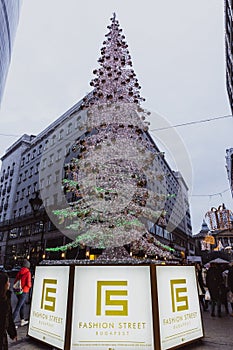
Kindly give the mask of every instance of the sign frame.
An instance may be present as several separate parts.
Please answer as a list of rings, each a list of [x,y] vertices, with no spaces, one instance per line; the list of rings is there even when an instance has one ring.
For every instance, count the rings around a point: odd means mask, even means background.
[[[76,264],[68,264],[61,260],[61,264],[51,262],[51,265],[39,265],[40,268],[44,268],[52,266],[57,267],[59,272],[59,267],[67,266],[69,269],[67,302],[66,316],[65,333],[65,337],[64,346],[62,350],[71,350],[72,346],[71,342],[72,330],[73,311],[75,278],[75,269],[81,267],[86,267],[87,269],[93,266],[100,267],[115,267],[124,266],[128,268],[134,267],[147,266],[149,269],[150,294],[151,298],[151,309],[150,309],[152,313],[151,318],[152,325],[151,326],[154,348],[153,350],[162,350],[161,343],[160,324],[159,303],[158,296],[157,273],[157,267],[165,268],[171,266],[181,269],[188,266],[175,265],[171,264],[167,265],[147,263],[131,264],[120,263],[118,264],[98,264],[94,262],[87,264],[80,263]],[[183,342],[167,349],[171,350],[181,348],[184,346],[191,344],[205,337],[204,332],[203,321],[199,303],[199,308],[201,320],[201,327],[203,335],[201,336],[186,342]],[[46,342],[31,335],[28,333],[29,336],[44,344],[52,345]],[[197,277],[195,272],[195,283],[197,287]],[[196,287],[197,295],[198,293],[198,288]],[[30,319],[29,321],[29,330],[30,328]],[[192,265],[193,269],[196,268]]]
[[[43,340],[43,325],[41,329],[36,329],[32,323],[33,315],[32,317],[33,312],[38,313],[38,317],[45,319],[46,321],[50,318],[47,310],[53,311],[53,308],[55,311],[55,302],[57,306],[55,293],[57,292],[56,288],[58,284],[54,284],[55,289],[48,287],[46,291],[46,285],[50,286],[51,278],[51,272],[48,278],[43,278],[42,293],[41,299],[39,303],[40,304],[41,312],[37,311],[38,305],[35,310],[33,309],[34,305],[34,300],[33,298],[36,298],[34,288],[37,287],[37,279],[40,280],[41,278],[40,273],[45,269],[49,267],[55,268],[59,266],[53,265],[46,266],[40,265],[36,267],[35,275],[35,279],[33,284],[32,302],[31,302],[29,323],[28,332],[28,336],[35,339],[41,343],[50,345],[62,350],[67,348],[66,344],[67,342],[67,336],[69,332],[69,310],[68,306],[71,301],[69,294],[70,294],[70,287],[72,282],[71,267],[66,265],[61,265],[58,267],[66,267],[67,271],[66,273],[67,289],[67,297],[65,301],[65,310],[64,321],[65,319],[64,328],[64,336],[62,341],[64,344],[64,346],[58,344],[54,344],[53,340],[49,340],[49,332],[47,337],[48,341]],[[54,319],[54,321],[57,317],[57,321],[61,321],[57,315]],[[36,300],[35,304],[39,304]],[[42,306],[43,303],[47,305]],[[54,307],[52,306],[54,302]]]
[[[151,277],[153,281],[154,279],[152,294],[155,297],[151,300],[154,306],[153,313],[154,318],[153,320],[155,336],[154,337],[156,340],[156,346],[155,350],[162,350],[161,343],[160,323],[159,310],[158,290],[157,277],[157,267],[164,267],[164,268],[168,267],[173,266],[180,269],[185,268],[188,266],[194,269],[196,292],[198,297],[198,285],[197,278],[194,265],[183,265],[185,266],[179,265],[174,265],[170,264],[168,265],[151,265]],[[177,344],[171,347],[167,348],[167,350],[171,350],[181,348],[187,345],[193,344],[199,340],[203,339],[205,335],[204,331],[203,322],[199,300],[198,298],[198,306],[200,317],[201,324],[201,328],[203,335],[191,340]]]

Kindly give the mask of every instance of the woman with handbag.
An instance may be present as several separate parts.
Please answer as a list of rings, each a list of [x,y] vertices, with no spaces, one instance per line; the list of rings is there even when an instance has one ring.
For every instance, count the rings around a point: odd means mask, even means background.
[[[17,304],[13,313],[13,316],[14,322],[19,312],[21,322],[20,320],[20,325],[23,326],[29,323],[25,320],[24,315],[24,306],[30,289],[32,284],[31,283],[31,273],[29,269],[30,267],[30,263],[28,260],[24,259],[20,270],[16,276],[14,283],[15,285],[18,280],[22,281],[21,282],[21,286],[22,290],[20,292],[19,290],[15,292],[16,295],[18,300]]]
[[[9,290],[10,285],[9,278],[7,274],[3,272],[0,272],[0,327],[0,350],[7,350],[8,348],[8,343],[7,334],[9,335],[12,340],[17,340],[17,333],[13,319],[12,315],[11,302],[11,293]]]

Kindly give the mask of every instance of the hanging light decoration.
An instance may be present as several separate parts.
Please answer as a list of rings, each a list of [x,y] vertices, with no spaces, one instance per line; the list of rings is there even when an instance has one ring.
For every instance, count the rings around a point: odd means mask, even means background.
[[[208,226],[211,231],[232,229],[232,225],[233,215],[231,210],[227,209],[226,208],[224,204],[223,204],[218,207],[219,208],[212,207],[205,215],[205,219]]]

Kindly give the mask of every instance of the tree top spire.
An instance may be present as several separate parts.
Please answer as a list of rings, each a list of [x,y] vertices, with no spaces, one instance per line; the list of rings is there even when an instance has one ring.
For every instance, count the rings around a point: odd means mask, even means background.
[[[94,89],[91,95],[93,96],[89,99],[85,97],[83,106],[88,107],[94,104],[113,103],[117,103],[121,102],[126,103],[134,103],[140,105],[140,102],[146,100],[140,96],[140,87],[134,71],[132,68],[132,62],[127,43],[121,29],[115,13],[113,13],[110,24],[107,27],[109,31],[105,36],[106,38],[103,42],[103,46],[101,49],[101,55],[98,61],[101,66],[92,72],[97,76],[91,80],[90,84]]]

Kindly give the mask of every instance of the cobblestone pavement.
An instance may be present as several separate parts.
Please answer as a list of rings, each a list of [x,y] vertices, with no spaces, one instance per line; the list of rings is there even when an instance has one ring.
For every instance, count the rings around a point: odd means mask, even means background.
[[[216,318],[211,317],[209,312],[205,312],[203,315],[203,321],[205,336],[203,340],[194,343],[189,345],[185,345],[181,348],[184,350],[206,350],[210,349],[219,350],[233,350],[233,317],[227,316],[223,313],[222,318],[214,317]],[[9,349],[16,350],[55,350],[54,348],[48,345],[39,342],[27,336],[28,326],[18,327],[18,341],[16,342],[9,340]]]
[[[204,334],[206,334],[202,340],[189,345],[185,345],[180,349],[185,350],[233,350],[233,317],[226,315],[224,309],[221,318],[217,317],[211,317],[208,311],[202,313],[203,317]],[[57,350],[49,345],[40,342],[32,338],[27,335],[28,330],[28,326],[19,327],[19,317],[16,320],[16,325],[18,325],[17,333],[18,333],[18,341],[13,341],[9,338],[9,349],[16,350]],[[30,309],[30,305],[29,300],[27,300],[25,314],[25,319],[29,319]],[[17,299],[15,295],[12,294],[12,305],[13,311],[16,304]]]

